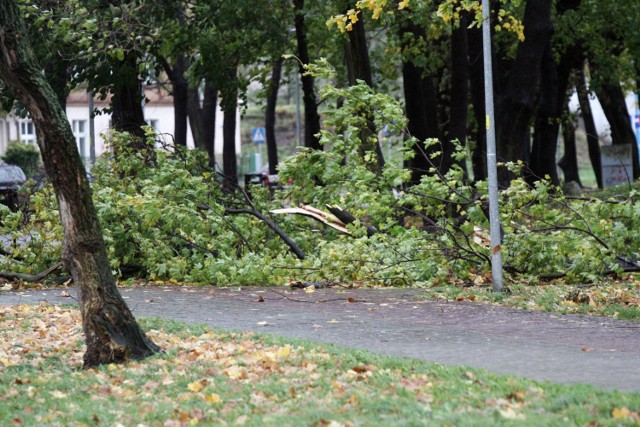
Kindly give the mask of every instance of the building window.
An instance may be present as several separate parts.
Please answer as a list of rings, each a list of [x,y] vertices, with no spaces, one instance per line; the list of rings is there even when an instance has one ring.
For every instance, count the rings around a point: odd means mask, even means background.
[[[87,120],[72,120],[72,127],[76,142],[81,158],[85,161],[88,157],[88,153],[87,134],[86,130],[87,126]]]
[[[36,144],[36,139],[35,128],[33,122],[30,120],[25,120],[20,122],[20,141],[24,143],[31,144]]]

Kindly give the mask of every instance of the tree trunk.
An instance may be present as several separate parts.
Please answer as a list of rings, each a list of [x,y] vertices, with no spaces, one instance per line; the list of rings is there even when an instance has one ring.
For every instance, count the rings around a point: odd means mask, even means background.
[[[486,162],[486,134],[485,130],[486,122],[486,116],[484,100],[484,81],[483,48],[482,33],[479,28],[468,29],[469,63],[470,92],[476,126],[474,132],[475,145],[472,154],[472,168],[475,181],[480,181],[487,178]]]
[[[236,142],[235,133],[236,135],[237,93],[237,86],[235,86],[237,69],[233,68],[229,73],[230,82],[222,94],[222,110],[224,115],[223,122],[223,168],[224,180],[223,187],[225,191],[232,192],[238,185],[237,175]]]
[[[91,191],[81,159],[75,144],[75,139],[64,112],[50,86],[46,81],[25,37],[27,33],[16,0],[0,1],[0,78],[16,97],[26,106],[37,129],[37,140],[45,167],[56,192],[64,235],[63,261],[78,287],[80,307],[87,349],[83,359],[85,368],[105,363],[118,363],[130,358],[144,358],[161,350],[146,337],[119,293],[110,268],[99,222],[91,197]]]
[[[578,183],[582,188],[582,184],[580,179],[577,158],[575,123],[571,117],[568,110],[568,106],[566,106],[564,111],[562,123],[562,130],[564,151],[564,155],[558,164],[563,172],[565,183],[574,182]]]
[[[467,22],[466,15],[461,15],[458,27],[453,29],[451,37],[451,75],[449,121],[448,135],[445,141],[443,141],[443,157],[441,169],[441,173],[446,173],[453,164],[457,163],[462,167],[466,175],[466,162],[454,162],[452,157],[453,151],[453,145],[451,141],[457,140],[463,147],[466,143],[468,111],[468,98],[469,74],[468,57]]]
[[[602,180],[601,159],[599,140],[589,101],[589,97],[586,84],[584,69],[584,64],[576,74],[576,88],[585,129],[589,155],[596,178],[598,188],[603,188]]]
[[[146,125],[144,118],[144,112],[142,107],[143,97],[141,89],[141,83],[138,77],[138,63],[136,55],[132,53],[127,53],[124,60],[113,65],[114,81],[113,94],[111,102],[112,106],[112,125],[115,130],[122,132],[129,132],[137,141],[133,143],[140,146],[136,148],[146,149],[144,142],[145,134],[141,127]]]
[[[516,57],[510,70],[510,77],[504,92],[499,95],[498,107],[497,136],[497,149],[498,161],[513,162],[520,160],[528,161],[529,151],[529,128],[533,115],[540,77],[542,59],[547,46],[550,41],[553,30],[551,19],[551,12],[552,0],[527,0],[523,19],[525,40],[518,46]],[[502,187],[507,187],[514,176],[502,167],[499,171],[499,182]]]
[[[200,91],[198,86],[188,87],[188,105],[187,103],[189,122],[194,139],[194,143],[195,147],[206,151],[208,155],[210,167],[214,167],[216,163],[215,154],[215,134],[218,97],[218,91],[209,83],[205,81],[204,86],[204,90],[202,103],[200,99]]]
[[[345,44],[345,57],[347,65],[349,85],[356,85],[359,80],[363,82],[370,87],[373,87],[373,82],[372,73],[363,19],[362,18],[352,25],[352,30],[347,32],[348,38]],[[360,155],[364,158],[367,152],[375,153],[375,162],[370,162],[366,165],[370,170],[378,174],[381,173],[385,163],[381,145],[377,138],[377,134],[371,111],[363,111],[367,123],[364,129],[360,129],[360,136],[361,144],[359,149]],[[348,8],[351,7],[350,1]]]
[[[171,69],[171,74],[169,74],[172,83],[174,112],[174,139],[176,146],[187,147],[188,121],[188,83],[185,77],[186,67],[184,55],[179,55],[174,66]]]
[[[278,159],[276,135],[275,136],[276,114],[276,109],[280,84],[283,59],[280,57],[274,61],[271,80],[268,87],[267,102],[265,116],[265,131],[269,170],[269,174],[273,175],[277,174]]]
[[[411,171],[411,184],[419,183],[422,176],[427,175],[432,167],[436,167],[437,163],[429,156],[436,151],[440,151],[440,146],[433,146],[425,148],[424,141],[432,138],[441,139],[437,109],[436,92],[434,87],[433,80],[430,76],[425,76],[425,70],[413,64],[410,58],[403,58],[402,69],[406,114],[408,119],[408,128],[410,136],[414,137],[418,140],[412,147],[415,156],[405,162],[405,167]],[[403,19],[400,24],[400,36],[403,50],[410,48],[413,44],[426,39],[425,31],[407,17],[405,12],[400,12],[399,16]]]
[[[531,175],[527,177],[530,183],[540,179],[549,179],[552,184],[559,185],[559,181],[556,164],[557,142],[558,137],[560,112],[558,99],[560,90],[557,69],[553,55],[551,44],[549,42],[543,59],[538,103],[536,113],[534,135],[529,166]]]
[[[611,129],[612,137],[612,141],[614,145],[623,145],[628,144],[632,146],[633,168],[633,178],[636,179],[640,177],[640,168],[638,156],[638,149],[634,132],[626,105],[625,96],[619,83],[605,83],[597,93],[597,94]]]
[[[318,150],[322,150],[318,135],[321,129],[317,103],[314,85],[314,78],[310,75],[305,75],[304,65],[309,64],[310,62],[306,32],[304,9],[304,0],[293,0],[295,12],[295,24],[298,58],[300,62],[299,67],[303,92],[304,114],[304,146],[310,148]]]

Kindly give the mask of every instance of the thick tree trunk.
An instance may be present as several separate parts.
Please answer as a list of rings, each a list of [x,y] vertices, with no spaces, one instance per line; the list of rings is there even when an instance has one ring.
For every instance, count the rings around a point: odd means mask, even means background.
[[[303,92],[304,114],[304,146],[310,148],[318,150],[322,150],[318,135],[321,127],[314,85],[314,78],[310,75],[305,75],[304,65],[309,64],[310,62],[306,32],[304,9],[304,0],[293,0],[295,12],[295,24],[298,58],[300,62],[299,69]]]
[[[161,350],[147,338],[136,322],[131,312],[117,290],[115,280],[111,272],[96,212],[91,197],[91,192],[84,168],[75,144],[74,136],[64,113],[51,87],[46,81],[25,37],[26,31],[16,0],[7,0],[0,3],[0,78],[11,91],[27,108],[36,127],[38,142],[47,173],[53,184],[59,204],[60,215],[64,233],[63,261],[79,289],[79,299],[87,348],[84,358],[84,366],[89,367],[105,363],[121,362],[129,358],[144,358]]]
[[[169,74],[172,84],[174,112],[174,140],[176,145],[186,147],[187,145],[188,123],[188,83],[185,77],[186,67],[184,55],[179,55],[174,66],[171,69],[171,74]]]
[[[548,178],[555,185],[559,185],[556,163],[557,143],[559,129],[560,105],[558,100],[559,94],[559,80],[557,70],[550,42],[545,52],[543,60],[540,84],[540,91],[535,121],[535,128],[529,166],[531,174],[528,178],[529,182]]]
[[[274,66],[272,72],[272,76],[268,88],[267,102],[265,114],[265,131],[269,168],[269,174],[273,175],[277,174],[278,159],[276,135],[275,136],[276,114],[276,109],[280,84],[283,59],[279,58],[274,61]]]
[[[457,140],[463,147],[466,143],[468,111],[468,99],[469,73],[468,58],[467,21],[466,15],[461,15],[458,27],[453,29],[451,37],[451,75],[449,121],[448,134],[446,139],[443,143],[443,156],[441,172],[444,173],[455,163],[452,157],[453,149],[453,145],[451,141]],[[466,171],[466,162],[458,162],[461,167]]]
[[[238,185],[237,173],[236,142],[235,137],[236,132],[237,96],[237,89],[235,85],[237,69],[233,68],[229,73],[230,83],[222,95],[223,127],[223,169],[224,179],[223,188],[227,191],[232,192]]]
[[[137,137],[135,144],[141,144],[139,148],[146,149],[144,142],[145,135],[142,126],[146,125],[144,118],[144,112],[142,106],[143,98],[141,82],[138,77],[137,67],[138,63],[136,55],[132,53],[128,53],[123,60],[113,65],[113,70],[115,82],[113,89],[113,94],[111,102],[112,110],[112,125],[115,130],[122,132],[128,132],[133,136]]]
[[[557,143],[562,117],[567,108],[569,82],[572,71],[579,66],[582,58],[581,48],[575,44],[567,48],[557,65],[551,43],[549,43],[544,53],[541,70],[541,77],[533,143],[530,160],[530,169],[532,173],[531,180],[548,176],[555,185],[559,185],[556,164]],[[576,10],[579,6],[581,0],[559,0],[556,4],[557,14],[563,14],[569,10]],[[565,148],[573,149],[573,153],[575,157],[575,137],[573,137],[573,145],[565,143]],[[574,160],[566,158],[570,166]],[[567,136],[570,136],[570,129],[566,128]],[[577,177],[571,181],[579,181],[579,177]],[[577,175],[577,163],[575,172]]]
[[[610,126],[612,135],[612,140],[614,145],[623,145],[628,144],[632,146],[633,168],[633,179],[640,177],[640,168],[638,156],[638,148],[625,101],[625,96],[619,83],[608,83],[601,86],[601,89],[597,91],[597,95]]]
[[[583,120],[584,122],[589,155],[596,178],[598,188],[603,188],[602,180],[601,159],[599,140],[590,105],[588,92],[585,78],[584,67],[581,67],[576,74],[576,89]]]
[[[484,79],[482,33],[479,28],[468,29],[470,92],[476,126],[474,133],[475,145],[472,154],[472,168],[475,181],[480,181],[487,178],[486,162],[486,135],[485,130],[486,122],[486,118],[484,99]]]
[[[205,81],[202,103],[200,99],[200,91],[197,86],[188,88],[188,115],[195,147],[206,151],[208,155],[210,167],[214,167],[216,162],[215,155],[215,136],[216,116],[218,97],[218,91]]]
[[[526,162],[529,154],[529,128],[533,115],[540,77],[542,59],[553,32],[551,17],[552,0],[527,0],[523,19],[525,40],[518,47],[515,59],[511,68],[509,80],[504,92],[499,95],[498,107],[497,136],[497,149],[498,161],[514,161],[522,160]],[[507,187],[514,176],[502,167],[499,171],[499,182],[502,187]]]
[[[433,80],[430,76],[425,76],[425,70],[413,64],[410,58],[403,58],[402,69],[405,106],[408,122],[408,128],[410,136],[415,137],[418,141],[413,146],[414,156],[405,162],[405,167],[411,171],[411,184],[419,183],[422,176],[427,175],[432,167],[437,167],[439,160],[430,158],[433,152],[442,150],[440,146],[431,146],[427,149],[424,144],[425,140],[435,138],[441,140],[437,109],[436,92],[434,87]],[[408,49],[415,43],[426,40],[425,31],[408,18],[406,13],[402,12],[398,15],[403,18],[400,24],[400,36],[403,50]]]

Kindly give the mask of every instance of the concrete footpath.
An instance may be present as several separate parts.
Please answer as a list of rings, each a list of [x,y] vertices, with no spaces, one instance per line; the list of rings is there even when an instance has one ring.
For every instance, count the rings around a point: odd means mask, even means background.
[[[585,383],[609,389],[640,392],[640,323],[599,317],[550,314],[474,303],[432,301],[421,296],[420,290],[404,289],[319,289],[312,293],[286,288],[147,287],[121,288],[122,294],[136,316],[156,316],[193,323],[205,323],[215,328],[254,331],[317,341],[389,355],[413,358],[453,365],[462,365],[541,380],[565,383]],[[56,289],[15,292],[0,291],[0,304],[35,303],[42,301],[67,304],[75,303],[76,289]]]

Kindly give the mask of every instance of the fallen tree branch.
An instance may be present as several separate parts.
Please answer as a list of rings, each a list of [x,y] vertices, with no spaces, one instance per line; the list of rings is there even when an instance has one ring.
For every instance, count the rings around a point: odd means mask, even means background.
[[[279,235],[290,248],[297,258],[301,260],[305,259],[305,255],[302,251],[292,239],[285,233],[272,221],[267,218],[261,213],[254,209],[225,209],[225,214],[247,214],[252,215],[258,218],[262,221],[277,234]]]
[[[357,221],[357,218],[347,211],[342,209],[336,205],[330,206],[332,205],[326,205],[327,209],[341,221],[345,224],[351,224]],[[370,237],[380,232],[379,230],[372,226],[366,226],[367,236]]]
[[[57,263],[48,269],[41,272],[33,275],[24,273],[12,273],[0,272],[0,278],[11,280],[19,280],[31,283],[33,283],[41,281],[52,273],[59,268],[63,266],[62,262]]]
[[[327,213],[319,210],[311,206],[306,205],[298,208],[285,208],[272,210],[271,213],[276,214],[298,214],[310,217],[344,234],[352,234],[345,228],[345,223],[333,214]]]

